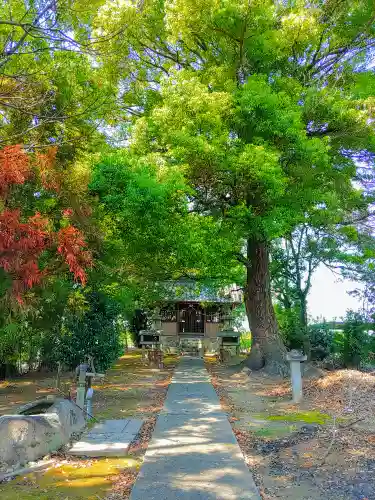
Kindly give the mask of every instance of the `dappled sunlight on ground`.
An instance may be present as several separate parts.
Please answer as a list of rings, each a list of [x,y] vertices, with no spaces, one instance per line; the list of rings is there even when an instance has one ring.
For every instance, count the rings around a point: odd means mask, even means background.
[[[135,352],[123,355],[109,372],[102,384],[98,383],[94,387],[95,392],[93,401],[94,413],[97,418],[124,418],[124,416],[131,416],[135,418],[147,418],[157,413],[161,407],[161,401],[164,400],[165,392],[169,384],[169,378],[165,376],[169,369],[172,369],[177,360],[177,357],[166,357],[167,363],[168,368],[161,370],[144,365],[140,353]]]
[[[298,405],[291,402],[290,380],[270,377],[260,372],[245,372],[229,370],[218,363],[211,363],[207,365],[211,373],[213,382],[222,404],[231,415],[230,420],[237,439],[264,498],[296,500],[325,500],[370,499],[375,498],[375,397],[375,375],[349,370],[326,372],[322,378],[304,381],[304,400]]]
[[[134,469],[139,468],[139,462],[133,459],[125,458],[103,458],[92,460],[71,460],[47,471],[43,473],[33,473],[16,479],[5,485],[0,485],[0,494],[2,500],[35,499],[89,499],[87,500],[102,498],[111,489],[112,485],[119,473],[125,469]]]
[[[149,498],[171,499],[184,498],[211,500],[218,499],[259,499],[258,495],[240,449],[236,441],[226,415],[222,410],[208,373],[204,368],[202,360],[198,358],[183,359],[176,369],[163,409],[158,418],[152,440],[149,445],[140,476],[133,489],[134,500],[141,500]]]
[[[237,493],[235,485],[243,475],[243,471],[237,471],[234,467],[225,466],[210,470],[204,469],[196,474],[184,474],[183,476],[179,475],[175,478],[171,475],[170,482],[177,492],[190,492],[191,498],[204,498],[207,500],[213,500],[217,498],[224,499],[233,500],[233,498],[242,498],[243,490],[239,487]],[[213,492],[207,491],[207,485],[214,484],[218,492],[220,492],[220,498]],[[205,492],[203,497],[201,492]]]
[[[0,415],[14,413],[17,407],[40,398],[44,397],[48,394],[58,394],[55,388],[56,380],[53,374],[45,374],[43,379],[39,373],[33,373],[5,381],[0,383]],[[61,384],[64,394],[68,392],[65,388],[70,386],[71,373],[66,373],[61,378]]]
[[[349,369],[325,373],[325,376],[317,380],[309,381],[305,386],[305,392],[314,403],[316,407],[320,408],[326,406],[328,399],[331,412],[342,415],[350,408],[350,413],[355,414],[358,418],[365,417],[368,413],[373,414],[374,412],[375,376],[368,373],[364,373],[357,370],[347,370]]]
[[[126,457],[119,458],[82,460],[65,458],[64,454],[56,455],[54,463],[61,465],[44,472],[34,473],[14,480],[6,484],[0,484],[0,500],[55,500],[84,499],[93,500],[104,499],[111,490],[121,498],[127,498],[138,471],[156,420],[156,416],[161,409],[174,367],[177,361],[176,355],[167,357],[166,368],[160,370],[143,364],[140,351],[131,351],[120,358],[107,373],[102,383],[98,382],[94,386],[93,410],[95,418],[99,420],[131,417],[143,419],[144,423],[137,440],[132,444]],[[4,382],[0,386],[0,413],[9,413],[19,406],[43,396],[47,393],[54,393],[55,378],[50,374],[44,375],[36,374]],[[62,381],[68,383],[70,379],[70,374],[63,374]]]

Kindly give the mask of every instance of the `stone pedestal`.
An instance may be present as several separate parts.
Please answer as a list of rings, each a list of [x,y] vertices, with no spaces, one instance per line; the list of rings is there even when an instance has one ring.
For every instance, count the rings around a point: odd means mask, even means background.
[[[303,396],[302,391],[302,383],[301,366],[301,362],[306,361],[308,356],[303,355],[301,351],[295,349],[290,351],[287,355],[287,359],[290,363],[291,369],[291,378],[292,388],[293,402],[298,403],[301,401]]]

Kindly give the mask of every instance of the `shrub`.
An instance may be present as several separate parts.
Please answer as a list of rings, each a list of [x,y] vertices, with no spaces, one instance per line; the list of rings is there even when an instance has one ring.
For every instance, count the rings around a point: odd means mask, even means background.
[[[91,292],[86,295],[87,303],[87,309],[80,315],[71,315],[64,321],[59,349],[59,360],[63,362],[69,368],[74,369],[78,364],[83,362],[88,354],[94,357],[95,370],[105,371],[120,354],[122,350],[121,333],[117,319],[118,317],[118,311],[115,303],[98,292]]]
[[[325,321],[323,323],[315,325],[310,325],[308,329],[308,335],[310,340],[311,348],[311,360],[323,360],[333,352],[334,332]]]
[[[285,309],[278,305],[276,305],[275,310],[281,336],[285,345],[289,349],[304,349],[304,341],[303,328],[301,325],[299,308],[295,307],[289,309]]]
[[[361,359],[366,351],[366,348],[370,338],[366,330],[366,324],[361,314],[352,311],[348,311],[343,329],[342,357],[345,367],[358,368],[360,367]]]

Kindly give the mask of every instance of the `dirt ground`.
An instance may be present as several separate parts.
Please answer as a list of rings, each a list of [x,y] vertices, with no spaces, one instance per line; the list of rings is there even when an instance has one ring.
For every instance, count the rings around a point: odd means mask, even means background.
[[[243,453],[264,500],[282,499],[297,500],[375,500],[375,376],[345,370],[333,374],[327,373],[320,380],[310,380],[305,383],[305,399],[299,406],[291,404],[290,382],[251,371],[250,375],[232,367],[224,367],[212,361],[207,363],[215,387],[227,412]]]
[[[301,405],[292,405],[288,381],[270,377],[258,372],[247,374],[234,367],[226,367],[211,359],[206,364],[212,376],[212,380],[230,420],[239,443],[264,500],[282,499],[299,500],[375,500],[375,376],[352,371],[343,371],[327,374],[322,379],[306,381],[304,389],[305,397]],[[46,472],[30,474],[0,485],[0,499],[5,500],[114,500],[127,499],[138,472],[159,411],[162,406],[176,360],[173,356],[166,358],[166,366],[163,370],[143,365],[140,352],[135,351],[123,356],[106,375],[105,379],[94,387],[94,414],[97,419],[136,417],[145,420],[141,432],[126,457],[106,459],[82,460],[67,458],[61,453],[54,456],[55,466]],[[54,392],[55,377],[38,374],[0,383],[0,414],[11,413],[17,406]],[[62,386],[68,389],[69,374],[64,374]]]
[[[99,500],[112,500],[127,499],[138,472],[159,411],[162,406],[177,358],[170,356],[165,358],[165,368],[161,370],[155,367],[147,366],[142,362],[140,351],[132,351],[120,358],[116,364],[107,372],[104,380],[94,386],[94,396],[93,405],[94,415],[97,420],[133,417],[142,419],[144,423],[137,439],[132,445],[126,457],[94,459],[87,460],[68,458],[61,452],[52,457],[55,462],[54,467],[45,472],[34,473],[0,484],[0,499],[5,500]],[[35,399],[54,393],[55,377],[51,375],[36,374],[0,383],[0,414],[11,413],[19,406]],[[70,374],[65,374],[62,378],[62,387],[68,390]]]

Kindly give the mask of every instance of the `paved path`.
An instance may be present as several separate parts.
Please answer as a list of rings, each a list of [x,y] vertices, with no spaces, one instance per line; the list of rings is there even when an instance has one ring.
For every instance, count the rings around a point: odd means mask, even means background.
[[[129,448],[131,443],[139,432],[142,425],[142,420],[138,419],[126,419],[122,420],[107,420],[97,424],[91,429],[85,432],[78,442],[76,442],[68,452],[68,454],[76,456],[105,457],[106,456],[121,456],[126,454]]]
[[[226,415],[222,410],[219,401],[208,374],[201,359],[183,358],[176,370],[167,394],[163,410],[159,415],[153,435],[148,447],[141,470],[131,494],[130,500],[211,500],[215,499],[236,500],[259,500],[260,497],[231,428]]]

